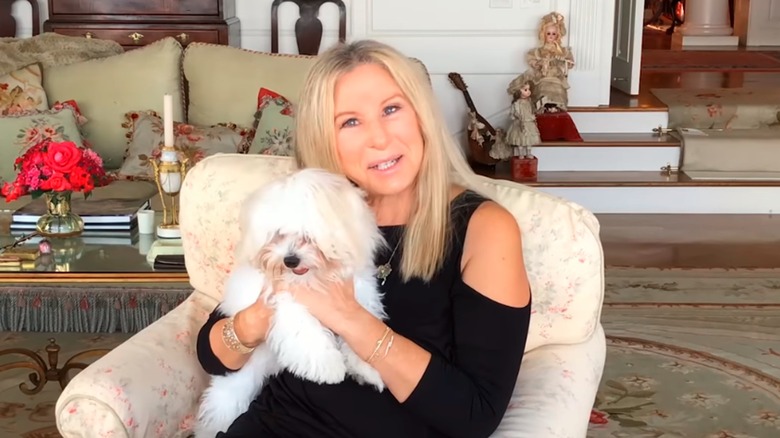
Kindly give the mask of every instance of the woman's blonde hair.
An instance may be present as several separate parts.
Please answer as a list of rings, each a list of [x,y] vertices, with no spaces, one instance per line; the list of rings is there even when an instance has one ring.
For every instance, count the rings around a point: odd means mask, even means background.
[[[420,172],[417,179],[415,201],[403,238],[403,254],[400,264],[401,275],[404,281],[414,277],[429,281],[443,263],[450,233],[450,191],[453,181],[452,172],[461,177],[459,183],[471,181],[474,175],[463,156],[463,151],[454,141],[439,110],[427,73],[421,63],[415,62],[389,46],[372,40],[364,40],[346,44],[340,44],[321,54],[309,72],[301,92],[296,112],[294,147],[298,167],[318,167],[343,174],[336,150],[336,139],[334,97],[336,83],[341,76],[360,65],[375,64],[385,69],[396,82],[416,113],[424,144],[424,149]]]

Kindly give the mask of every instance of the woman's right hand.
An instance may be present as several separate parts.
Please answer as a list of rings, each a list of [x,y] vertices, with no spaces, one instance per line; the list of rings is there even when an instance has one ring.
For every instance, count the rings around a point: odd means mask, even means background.
[[[234,330],[239,341],[246,347],[253,348],[265,341],[270,327],[271,319],[273,315],[273,310],[265,304],[261,295],[255,303],[237,313],[234,318]]]
[[[268,333],[273,312],[261,299],[250,306],[235,314],[233,322],[233,329],[237,338],[245,347],[252,348],[257,346],[264,342]],[[224,339],[223,334],[228,318],[224,318],[216,322],[209,333],[209,340],[213,353],[225,367],[231,370],[239,370],[248,360],[252,355],[230,349]]]

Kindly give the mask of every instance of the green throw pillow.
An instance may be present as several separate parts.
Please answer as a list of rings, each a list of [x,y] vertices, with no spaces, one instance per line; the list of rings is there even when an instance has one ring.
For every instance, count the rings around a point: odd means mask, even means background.
[[[73,141],[78,147],[83,147],[83,143],[74,109],[68,106],[62,106],[56,109],[5,116],[0,117],[0,181],[11,182],[17,177],[13,162],[29,148],[47,138],[56,141]]]
[[[258,104],[253,127],[256,132],[253,140],[246,153],[285,156],[293,155],[292,145],[293,125],[293,112],[291,102],[283,96],[262,87],[258,94]]]

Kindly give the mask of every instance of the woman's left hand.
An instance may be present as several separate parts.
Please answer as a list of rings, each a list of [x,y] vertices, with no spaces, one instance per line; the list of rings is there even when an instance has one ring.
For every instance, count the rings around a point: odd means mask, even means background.
[[[341,329],[351,316],[359,312],[362,308],[355,298],[354,283],[352,277],[341,281],[324,283],[325,290],[312,289],[302,284],[288,284],[280,280],[274,283],[274,291],[288,291],[294,296],[295,300],[306,307],[312,315],[320,321],[323,325],[337,334],[341,333]]]

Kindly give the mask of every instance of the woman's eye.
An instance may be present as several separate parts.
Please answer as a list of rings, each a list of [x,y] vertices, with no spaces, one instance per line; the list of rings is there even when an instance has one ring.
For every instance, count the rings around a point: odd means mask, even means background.
[[[385,115],[389,115],[394,113],[398,111],[401,108],[397,105],[390,105],[384,108],[384,113]]]
[[[345,127],[349,127],[356,126],[357,124],[357,119],[353,118],[350,118],[343,122],[341,126],[342,128]]]

